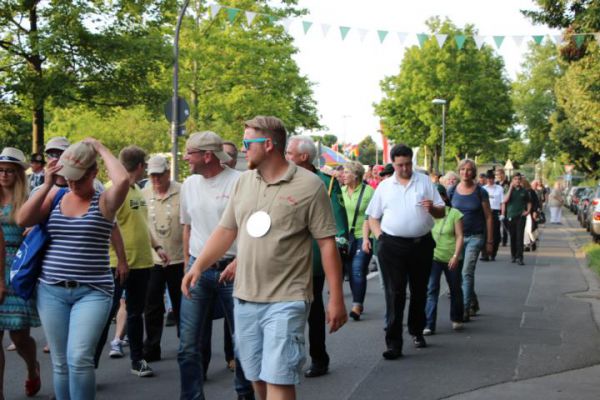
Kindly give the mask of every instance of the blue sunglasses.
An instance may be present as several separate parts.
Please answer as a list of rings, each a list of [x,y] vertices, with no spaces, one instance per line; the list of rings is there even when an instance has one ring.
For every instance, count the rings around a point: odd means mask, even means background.
[[[249,139],[245,139],[242,141],[245,149],[248,150],[251,143],[263,143],[270,139],[268,138],[264,138],[264,137],[262,138]]]

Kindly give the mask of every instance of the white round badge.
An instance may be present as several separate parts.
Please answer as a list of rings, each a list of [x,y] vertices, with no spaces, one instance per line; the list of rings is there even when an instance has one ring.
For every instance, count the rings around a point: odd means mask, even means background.
[[[269,231],[271,224],[271,219],[269,215],[264,211],[257,211],[250,216],[247,222],[246,226],[248,234],[253,237],[258,238],[262,237]]]

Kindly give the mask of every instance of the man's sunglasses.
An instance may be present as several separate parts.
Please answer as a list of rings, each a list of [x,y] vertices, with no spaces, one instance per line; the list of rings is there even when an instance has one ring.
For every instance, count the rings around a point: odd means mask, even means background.
[[[262,137],[264,138],[246,139],[242,140],[244,148],[247,150],[249,149],[251,143],[263,143],[270,139],[268,138],[266,138]]]

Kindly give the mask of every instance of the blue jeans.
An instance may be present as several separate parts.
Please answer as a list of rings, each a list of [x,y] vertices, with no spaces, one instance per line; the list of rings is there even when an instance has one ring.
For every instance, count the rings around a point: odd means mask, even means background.
[[[350,286],[353,297],[353,306],[358,306],[362,307],[366,293],[367,279],[366,279],[368,267],[371,257],[371,253],[365,253],[362,249],[363,238],[354,240],[349,250],[351,257],[346,263],[345,267],[350,279]]]
[[[436,331],[437,308],[440,289],[440,278],[443,271],[449,288],[451,305],[450,310],[450,319],[454,322],[462,322],[463,318],[463,298],[461,284],[461,273],[458,267],[451,271],[446,263],[434,260],[429,278],[426,308],[426,327],[433,331]]]
[[[110,295],[85,285],[73,289],[55,285],[48,285],[40,282],[37,288],[37,307],[51,352],[51,356],[53,367],[53,381],[55,393],[57,400],[90,400],[96,398],[96,387],[94,365],[94,354],[96,346],[109,313],[112,299]]]
[[[204,354],[210,353],[210,338],[212,334],[212,327],[213,311],[216,304],[223,306],[226,319],[234,329],[233,304],[233,282],[219,283],[220,271],[210,268],[204,272],[194,287],[190,289],[191,298],[182,296],[180,312],[180,344],[177,357],[180,370],[181,388],[181,400],[205,400],[203,389],[206,362]],[[246,395],[253,392],[251,384],[244,376],[244,372],[236,356],[236,363],[234,384],[237,395]],[[188,270],[195,261],[195,257],[190,257]]]
[[[473,235],[464,235],[464,242],[462,266],[462,279],[463,301],[464,309],[468,310],[470,306],[477,304],[477,298],[474,287],[475,285],[475,279],[474,277],[476,265],[479,255],[481,249],[484,244],[484,234],[477,234]]]

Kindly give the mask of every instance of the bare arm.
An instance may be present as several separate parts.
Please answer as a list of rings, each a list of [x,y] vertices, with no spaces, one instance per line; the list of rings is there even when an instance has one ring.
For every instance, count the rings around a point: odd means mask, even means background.
[[[316,240],[321,253],[321,260],[329,288],[329,299],[327,307],[327,312],[326,321],[330,327],[330,333],[337,331],[348,319],[343,298],[342,281],[342,268],[340,255],[336,245],[334,236]]]
[[[363,239],[362,244],[362,249],[366,254],[370,253],[371,249],[371,243],[369,239],[370,234],[370,230],[369,226],[368,219],[365,219],[362,228],[362,235]]]
[[[369,216],[368,221],[370,228],[370,229],[373,233],[375,237],[375,238],[379,239],[382,232],[380,222],[380,220],[378,219],[373,218]]]
[[[117,224],[115,224],[112,229],[111,234],[111,243],[117,257],[117,261],[115,277],[120,280],[119,281],[122,286],[128,277],[129,272],[129,268],[124,247],[124,242],[119,228]]]
[[[183,277],[181,288],[182,292],[186,297],[190,296],[189,290],[195,285],[204,270],[218,261],[226,252],[230,248],[237,236],[237,230],[228,229],[221,226],[217,226],[208,239],[202,251],[196,259],[194,263],[187,273]]]
[[[462,251],[464,243],[463,223],[462,218],[460,220],[456,221],[454,226],[455,234],[455,249],[454,254],[450,260],[448,264],[449,268],[452,270],[458,267],[460,258]]]
[[[191,232],[191,225],[185,224],[183,226],[183,239],[184,271],[185,269],[189,263],[189,243]]]
[[[35,225],[46,220],[48,217],[52,203],[58,189],[53,186],[56,178],[56,173],[62,168],[57,164],[58,160],[54,159],[49,161],[45,171],[45,179],[44,183],[21,207],[15,215],[15,222],[22,227],[27,227]]]
[[[493,244],[493,217],[489,201],[485,200],[487,201],[482,201],[482,206],[486,223],[487,240],[486,240],[489,245],[489,243]]]

